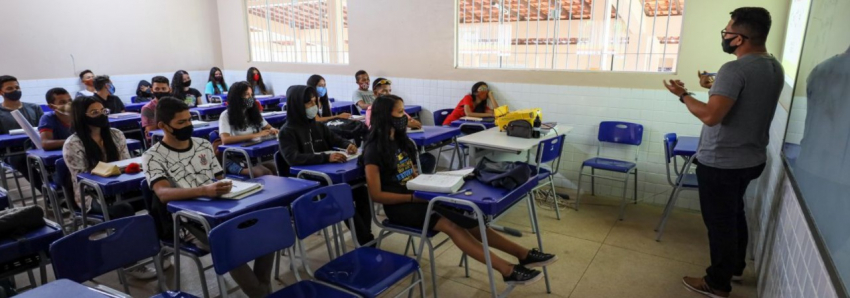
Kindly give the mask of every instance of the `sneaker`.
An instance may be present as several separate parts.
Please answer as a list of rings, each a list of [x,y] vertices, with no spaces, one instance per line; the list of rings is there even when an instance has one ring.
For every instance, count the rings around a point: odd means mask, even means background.
[[[713,289],[705,282],[704,278],[698,277],[683,277],[682,281],[685,287],[689,290],[703,295],[708,297],[715,298],[725,298],[729,297],[730,293],[717,290]]]
[[[155,269],[148,266],[139,266],[132,269],[127,270],[123,271],[129,276],[135,279],[140,280],[149,280],[155,278],[157,275]]]
[[[557,256],[552,254],[543,253],[539,251],[535,248],[530,250],[527,255],[525,260],[520,260],[519,265],[530,268],[535,267],[540,267],[547,266],[553,263],[558,260]]]
[[[513,269],[510,275],[506,277],[503,277],[504,282],[510,285],[525,285],[533,283],[540,280],[542,276],[541,272],[537,270],[527,268],[521,265],[514,265]]]
[[[742,282],[743,280],[743,276],[741,275],[733,275],[732,279],[730,279],[734,282]]]

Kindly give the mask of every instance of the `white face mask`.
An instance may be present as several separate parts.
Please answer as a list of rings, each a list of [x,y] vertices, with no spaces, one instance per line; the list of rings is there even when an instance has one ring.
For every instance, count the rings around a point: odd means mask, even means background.
[[[318,107],[315,105],[311,107],[306,109],[306,115],[308,119],[314,119],[316,116],[318,112]]]

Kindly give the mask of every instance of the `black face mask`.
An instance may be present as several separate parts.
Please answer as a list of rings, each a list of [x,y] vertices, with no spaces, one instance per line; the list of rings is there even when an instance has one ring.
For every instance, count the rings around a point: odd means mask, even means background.
[[[160,99],[171,95],[170,94],[169,92],[154,92],[153,94],[156,99]]]
[[[217,77],[216,75],[215,80],[219,82],[222,80],[222,77],[218,76]]]
[[[190,79],[189,81],[187,81],[183,82],[184,87],[190,87],[192,82]]]
[[[406,115],[405,116],[397,117],[393,117],[392,122],[393,128],[397,131],[407,130],[408,119]]]
[[[248,98],[243,98],[246,108],[247,109],[251,109],[253,106],[255,102],[254,98],[252,97]]]
[[[102,128],[108,128],[109,126],[108,116],[106,115],[101,115],[97,117],[91,117],[85,116],[84,123],[87,125]]]
[[[188,126],[178,129],[171,127],[172,131],[172,133],[175,137],[176,139],[180,141],[184,141],[188,140],[192,137],[193,129],[194,131],[193,125],[188,125]]]
[[[15,91],[3,94],[3,98],[7,100],[16,101],[20,100],[21,96],[22,98],[22,94],[21,90],[17,90]]]
[[[153,94],[151,90],[149,90],[141,92],[141,95],[147,97],[151,97]]]
[[[730,39],[723,39],[722,42],[722,48],[725,53],[729,54],[733,54],[735,51],[739,46],[732,46],[731,43],[737,36]]]

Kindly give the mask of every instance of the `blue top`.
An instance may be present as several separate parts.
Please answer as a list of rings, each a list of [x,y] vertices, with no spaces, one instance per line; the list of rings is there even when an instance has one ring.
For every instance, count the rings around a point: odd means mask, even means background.
[[[220,92],[216,94],[214,91],[215,89],[212,81],[208,81],[206,85],[204,94],[212,94],[216,95],[221,94],[221,92],[227,92],[227,90],[228,90],[226,86],[221,84],[217,84]]]
[[[38,130],[40,133],[49,131],[53,133],[53,139],[59,140],[68,138],[73,134],[73,130],[70,124],[67,125],[61,122],[54,112],[46,112],[39,121]]]

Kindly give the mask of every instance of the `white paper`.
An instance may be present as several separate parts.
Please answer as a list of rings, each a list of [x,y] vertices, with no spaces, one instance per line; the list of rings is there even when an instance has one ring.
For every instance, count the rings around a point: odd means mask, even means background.
[[[12,113],[13,117],[19,125],[31,140],[38,149],[43,149],[41,141],[40,135],[35,128],[30,125],[30,124],[21,113],[19,110],[13,110]],[[10,134],[14,134],[11,132],[10,130]]]
[[[459,170],[451,171],[446,171],[435,173],[438,175],[443,175],[460,177],[464,177],[470,175],[474,170],[475,169],[471,167],[463,169]]]
[[[193,120],[192,123],[193,126],[196,127],[202,127],[209,126],[209,122],[197,120]]]
[[[452,193],[458,191],[464,182],[462,176],[455,176],[435,174],[434,175],[422,174],[407,182],[407,187],[409,190],[420,191],[424,191],[446,193]]]
[[[135,116],[139,115],[138,113],[130,112],[122,112],[124,113],[119,113],[109,114],[108,117],[114,119],[126,118],[127,117]]]

